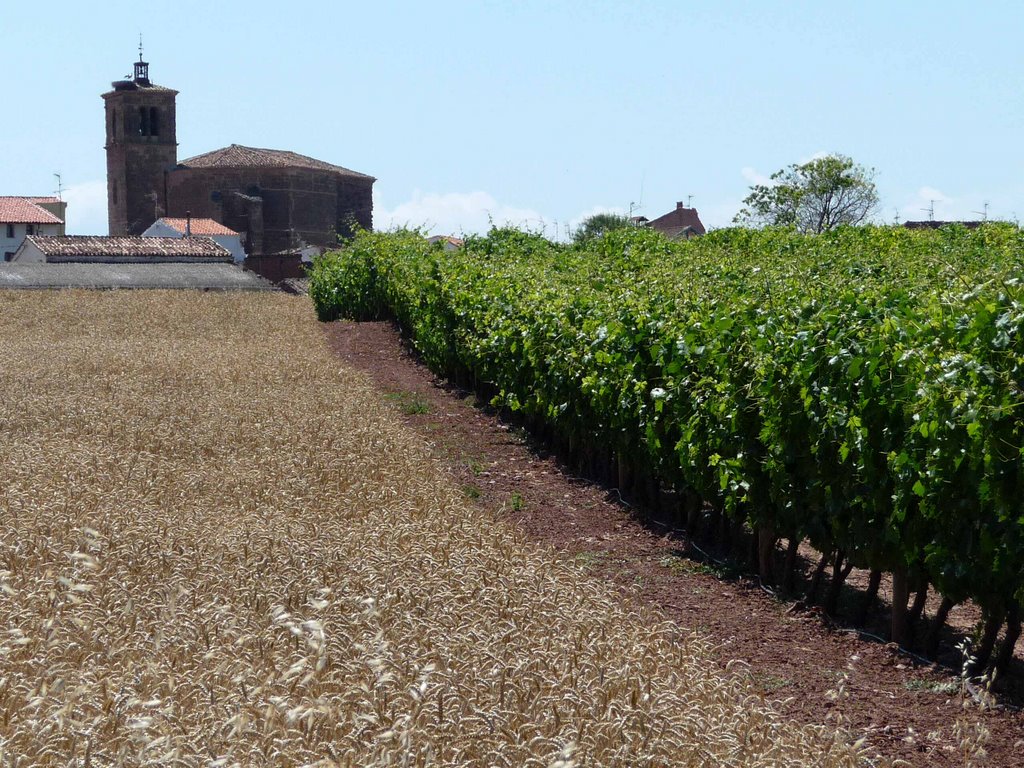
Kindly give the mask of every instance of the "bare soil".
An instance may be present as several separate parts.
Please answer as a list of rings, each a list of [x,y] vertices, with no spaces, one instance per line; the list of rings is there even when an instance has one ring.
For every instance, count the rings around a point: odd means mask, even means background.
[[[886,583],[880,592],[881,603],[867,629],[879,639],[836,623],[852,612],[868,574],[854,572],[840,604],[839,620],[767,590],[709,545],[657,523],[623,501],[617,491],[577,477],[518,428],[506,422],[472,395],[437,378],[410,353],[394,324],[337,322],[323,326],[331,347],[344,363],[368,373],[410,426],[425,436],[468,498],[522,529],[531,539],[551,547],[617,585],[626,599],[652,604],[682,627],[698,630],[714,640],[719,665],[746,664],[754,684],[788,717],[804,723],[835,723],[846,727],[876,755],[915,766],[966,766],[969,742],[955,731],[966,729],[972,740],[983,728],[986,757],[970,765],[1024,766],[1024,714],[1020,709],[1024,677],[1021,646],[1009,674],[996,683],[1002,694],[984,711],[971,696],[962,697],[954,642],[974,629],[978,616],[969,606],[954,608],[939,665],[928,663],[884,642]],[[805,573],[813,569],[816,552],[801,548]],[[925,613],[932,616],[936,601],[930,600]]]

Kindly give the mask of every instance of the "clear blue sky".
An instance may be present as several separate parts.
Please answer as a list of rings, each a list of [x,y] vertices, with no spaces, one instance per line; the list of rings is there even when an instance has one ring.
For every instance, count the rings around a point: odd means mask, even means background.
[[[375,223],[425,225],[433,231],[480,231],[491,218],[556,231],[596,210],[628,211],[631,202],[652,219],[689,197],[708,226],[728,225],[752,183],[788,164],[837,151],[877,170],[882,220],[928,218],[923,209],[934,199],[936,218],[975,218],[987,200],[992,218],[1024,218],[1024,4],[1017,2],[775,2],[306,2],[115,2],[6,3],[0,23],[4,116],[0,130],[0,194],[50,194],[59,170],[67,188],[69,233],[106,233],[102,92],[131,69],[141,31],[153,82],[178,89],[179,159],[235,143],[290,150],[375,175]]]

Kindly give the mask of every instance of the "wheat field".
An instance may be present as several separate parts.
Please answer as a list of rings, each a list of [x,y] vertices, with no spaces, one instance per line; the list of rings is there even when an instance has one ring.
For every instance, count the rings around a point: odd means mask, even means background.
[[[148,292],[0,293],[0,766],[46,766],[854,766],[858,752],[833,731],[783,723],[737,674],[723,675],[708,661],[706,641],[624,603],[609,588],[472,507],[371,385],[331,357],[307,299],[283,296]]]

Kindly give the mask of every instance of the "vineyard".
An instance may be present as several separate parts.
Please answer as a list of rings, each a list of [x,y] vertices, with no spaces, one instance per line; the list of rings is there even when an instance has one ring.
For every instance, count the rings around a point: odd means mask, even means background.
[[[931,654],[949,608],[968,599],[983,609],[984,621],[973,669],[1007,666],[1019,635],[1024,587],[1024,434],[1024,307],[1019,275],[1024,264],[1024,236],[1017,227],[992,224],[973,231],[957,228],[912,232],[897,228],[844,229],[811,238],[782,230],[720,232],[677,245],[647,231],[618,231],[580,248],[555,244],[528,233],[497,229],[451,254],[429,246],[417,233],[362,234],[347,248],[317,262],[310,290],[321,319],[393,317],[431,368],[491,396],[583,468],[652,505],[672,505],[691,527],[753,534],[751,558],[764,581],[790,584],[798,545],[807,540],[821,555],[812,583],[814,588],[831,572],[823,603],[830,612],[852,567],[871,569],[865,610],[885,572],[893,579],[891,639],[903,644],[930,588],[944,597],[926,645]],[[788,544],[781,565],[775,551],[782,540]]]
[[[399,425],[395,410],[365,380],[332,357],[306,300],[282,295],[68,291],[1,293],[0,423],[6,452],[0,479],[0,766],[630,766],[855,766],[863,750],[839,731],[784,723],[738,668],[725,674],[710,661],[707,641],[621,600],[611,589],[469,504],[436,464],[427,444]]]

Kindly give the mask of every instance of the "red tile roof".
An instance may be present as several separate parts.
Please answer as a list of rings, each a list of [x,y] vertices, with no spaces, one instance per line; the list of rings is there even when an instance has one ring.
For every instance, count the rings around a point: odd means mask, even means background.
[[[371,179],[368,175],[289,151],[256,148],[233,144],[228,147],[216,150],[181,161],[179,165],[189,168],[202,168],[219,167],[232,168],[279,167],[304,168],[329,171],[348,176]]]
[[[676,239],[685,234],[688,229],[699,235],[705,234],[705,229],[699,218],[696,208],[686,208],[680,201],[675,209],[664,215],[650,220],[647,226],[664,234],[671,239]]]
[[[192,235],[206,236],[223,235],[239,235],[239,233],[210,218],[192,218],[189,228]],[[185,233],[188,222],[188,218],[163,217],[156,222],[162,223],[183,234]]]
[[[460,238],[450,235],[435,235],[427,238],[428,242],[432,244],[441,243],[446,243],[458,248],[462,247],[464,244],[464,240]]]
[[[23,197],[9,196],[0,196],[0,223],[62,224],[63,222],[59,217],[35,203],[39,202],[58,202],[56,198]]]
[[[48,261],[65,262],[85,261],[116,262],[162,261],[166,262],[199,260],[212,262],[233,260],[230,252],[208,237],[173,238],[151,237],[54,236],[28,236],[27,240],[39,248]]]

